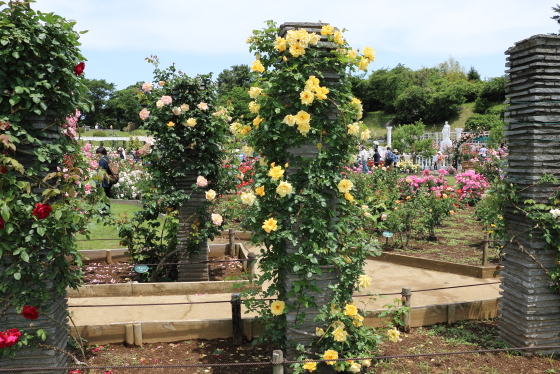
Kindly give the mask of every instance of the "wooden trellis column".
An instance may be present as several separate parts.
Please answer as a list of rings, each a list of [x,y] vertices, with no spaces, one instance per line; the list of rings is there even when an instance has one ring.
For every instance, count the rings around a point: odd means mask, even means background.
[[[507,174],[509,183],[517,184],[522,188],[534,184],[545,173],[558,175],[560,171],[560,82],[560,35],[536,35],[519,42],[507,50],[508,82],[506,92],[507,104],[505,136],[509,149]],[[505,247],[506,258],[504,270],[500,273],[503,277],[499,324],[501,338],[513,347],[560,345],[560,294],[550,290],[552,280],[540,266],[549,269],[555,266],[553,253],[544,251],[545,242],[536,229],[531,237],[526,232],[534,224],[522,215],[513,213],[512,207],[506,206],[503,213],[515,234],[519,234],[518,243],[514,242]],[[521,192],[520,203],[530,198],[540,203],[559,186],[539,185]],[[535,352],[550,353],[550,349]]]

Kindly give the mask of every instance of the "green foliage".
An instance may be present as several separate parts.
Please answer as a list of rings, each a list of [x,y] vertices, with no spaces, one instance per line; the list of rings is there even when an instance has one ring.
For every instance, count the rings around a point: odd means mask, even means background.
[[[434,148],[432,139],[420,139],[425,132],[425,126],[421,120],[413,124],[400,126],[395,129],[392,141],[393,147],[398,149],[402,153],[411,153],[413,161],[417,155],[421,155],[425,157],[431,157],[436,153],[436,149]]]
[[[465,127],[465,131],[468,131],[478,133],[489,131],[489,140],[487,143],[488,147],[496,148],[504,141],[504,130],[505,122],[501,119],[499,115],[489,114],[482,114],[474,113],[467,121]]]
[[[475,103],[475,112],[478,113],[484,114],[486,111],[492,104],[501,103],[505,100],[505,87],[507,82],[505,77],[495,77],[497,78],[492,78],[485,83]]]
[[[84,93],[84,97],[91,103],[91,111],[85,114],[81,124],[85,126],[90,126],[90,128],[94,128],[96,124],[104,125],[107,129],[109,125],[105,125],[106,117],[104,114],[104,110],[107,100],[113,93],[115,89],[115,83],[110,83],[103,79],[98,80],[96,79],[85,79],[84,83],[88,90]]]
[[[467,80],[473,82],[471,81],[477,82],[481,80],[480,74],[478,72],[472,65],[467,74]]]
[[[448,60],[444,62],[437,65],[438,68],[441,72],[443,77],[450,82],[455,82],[468,79],[465,73],[465,67],[461,66],[459,62],[452,57],[451,56]]]
[[[228,94],[233,88],[238,87],[248,89],[252,82],[252,78],[250,74],[250,70],[248,65],[243,64],[231,66],[231,69],[224,69],[218,76],[216,82],[218,89],[219,102],[222,103],[223,101],[222,96]]]
[[[106,128],[113,125],[113,129],[123,129],[131,123],[138,125],[140,121],[138,114],[141,108],[138,97],[140,84],[137,83],[136,85],[130,86],[125,89],[116,91],[112,93],[106,103],[103,111],[105,119],[104,122]]]
[[[256,116],[256,114],[250,112],[248,105],[251,101],[251,98],[247,95],[248,87],[234,87],[229,91],[224,93],[220,98],[220,104],[226,105],[230,107],[229,113],[231,117],[237,120],[241,120],[252,121]]]
[[[92,137],[107,137],[107,133],[103,131],[99,130],[95,130],[97,131],[93,131],[91,134]]]

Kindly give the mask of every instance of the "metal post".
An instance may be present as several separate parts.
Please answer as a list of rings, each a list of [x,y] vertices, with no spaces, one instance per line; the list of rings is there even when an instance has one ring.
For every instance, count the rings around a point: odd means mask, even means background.
[[[482,266],[488,266],[488,253],[489,235],[487,234],[485,234],[484,238],[483,247]]]
[[[112,259],[112,251],[110,250],[106,250],[106,262],[107,264],[111,264],[113,262]]]
[[[406,307],[410,308],[411,306],[411,288],[409,287],[403,287],[401,292],[402,296],[401,300],[404,307]],[[407,311],[407,312],[403,314],[403,324],[404,324],[403,328],[406,333],[410,332],[410,319],[411,321],[410,311]]]
[[[236,346],[240,346],[242,343],[241,307],[241,302],[239,293],[235,293],[231,295],[232,315],[232,334],[233,344]]]
[[[230,256],[234,257],[235,253],[235,246],[234,237],[235,233],[233,228],[230,228],[228,232],[229,238],[229,246]]]
[[[251,281],[254,277],[256,265],[256,257],[254,253],[253,252],[249,252],[248,255],[248,268]]]
[[[283,356],[283,352],[280,350],[274,350],[272,359],[273,367],[272,373],[275,374],[284,374],[283,366],[282,364],[284,360]]]

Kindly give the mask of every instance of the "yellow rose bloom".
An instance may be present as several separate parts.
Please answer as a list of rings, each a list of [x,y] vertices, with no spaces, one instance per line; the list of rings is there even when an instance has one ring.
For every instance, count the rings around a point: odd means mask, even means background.
[[[251,192],[243,192],[240,197],[243,204],[250,206],[252,206],[253,205],[256,198],[256,196]]]
[[[371,360],[365,359],[367,360],[362,360],[362,366],[367,367],[371,366]]]
[[[358,135],[360,131],[360,127],[357,123],[353,123],[349,125],[347,125],[348,129],[348,134],[353,135]]]
[[[355,327],[359,327],[363,326],[363,323],[364,317],[358,314],[356,314],[353,318],[353,322],[352,322]]]
[[[330,311],[331,315],[335,314],[341,311],[339,307],[337,306],[339,305],[332,304],[330,309],[331,309]]]
[[[286,48],[287,43],[285,39],[280,37],[276,37],[276,40],[274,44],[274,48],[279,52],[283,52],[287,49]]]
[[[263,186],[259,186],[261,187],[256,187],[255,189],[255,193],[261,197],[265,195],[265,187]]]
[[[309,90],[314,91],[319,87],[320,81],[319,79],[314,76],[310,76],[306,82],[305,87],[305,89]]]
[[[319,337],[324,336],[325,332],[322,328],[316,327],[316,331],[315,335]]]
[[[289,51],[292,56],[297,57],[301,56],[301,55],[305,54],[305,48],[303,48],[299,43],[298,45],[297,43],[291,46],[290,45]]]
[[[283,123],[287,124],[289,126],[294,126],[294,125],[296,122],[296,116],[292,115],[288,115],[284,117]]]
[[[334,31],[334,27],[329,24],[322,27],[321,31],[321,35],[325,36],[332,35]]]
[[[393,327],[393,328],[387,331],[387,336],[389,341],[394,342],[398,342],[402,340],[401,338],[400,340],[400,332],[395,328],[397,327]]]
[[[264,118],[261,118],[259,114],[253,121],[253,126],[257,129],[258,129],[261,122],[264,121]]]
[[[175,125],[175,123],[171,121],[170,120],[167,124],[168,127],[174,127]]]
[[[304,111],[300,110],[296,115],[296,123],[298,124],[305,123],[309,123],[311,118],[310,114]]]
[[[291,194],[293,190],[292,187],[292,185],[288,182],[282,181],[277,188],[276,191],[281,197],[285,197],[287,195]]]
[[[356,373],[360,372],[361,368],[361,365],[359,363],[353,362],[355,363],[352,363],[349,370],[350,370],[350,372]]]
[[[283,56],[282,58],[284,62],[287,62],[288,59],[287,56]]]
[[[284,312],[285,307],[285,303],[284,301],[276,300],[271,303],[271,313],[277,316],[282,315]]]
[[[292,46],[297,44],[301,46],[303,48],[307,48],[310,40],[310,36],[305,29],[301,29],[297,30],[290,30],[288,31],[286,36],[286,40],[289,46]]]
[[[336,44],[341,45],[345,42],[344,41],[343,34],[339,31],[335,31],[334,34],[334,40]]]
[[[324,360],[334,360],[338,359],[338,352],[333,350],[328,350],[324,352],[323,357]],[[325,362],[329,365],[333,365],[337,362],[335,361],[327,361]]]
[[[351,104],[357,104],[361,106],[362,104],[361,100],[357,99],[359,98],[353,97],[351,101]]]
[[[354,197],[349,193],[345,193],[344,196],[347,201],[352,202],[354,201]]]
[[[318,100],[324,100],[327,98],[327,94],[331,91],[326,87],[319,87],[316,89],[316,93],[315,95]]]
[[[309,122],[300,122],[302,123],[298,123],[298,130],[302,135],[307,136],[307,135],[311,128]]]
[[[361,133],[360,138],[361,140],[365,140],[370,139],[371,136],[370,131],[371,130],[367,129],[365,130]]]
[[[164,104],[163,103],[161,100],[158,100],[156,103],[156,107],[159,108],[163,107]]]
[[[357,51],[353,49],[347,52],[347,57],[352,58],[350,59],[355,59],[357,56]]]
[[[251,130],[251,126],[247,125],[246,125],[244,126],[243,126],[239,132],[241,135],[245,135],[246,134]]]
[[[347,337],[347,332],[341,327],[339,327],[335,329],[334,330],[332,333],[334,340],[338,342],[342,342],[346,341]]]
[[[213,190],[209,190],[205,192],[206,198],[209,202],[210,201],[214,200],[216,196],[216,192]]]
[[[255,60],[251,68],[254,72],[255,71],[262,73],[266,70],[260,61],[261,60]]]
[[[353,182],[348,179],[342,179],[338,184],[338,186],[339,192],[344,193],[348,193],[351,189],[353,186]]]
[[[229,128],[232,133],[232,134],[236,134],[241,130],[242,126],[242,125],[237,122],[235,122],[231,124]],[[187,122],[184,123],[187,124]]]
[[[309,44],[315,45],[320,41],[321,37],[321,36],[315,33],[311,33],[309,36]]]
[[[182,111],[188,111],[189,109],[189,105],[187,104],[181,104],[181,106],[180,107]]]
[[[361,70],[366,71],[370,62],[370,60],[364,57],[362,57],[358,65],[358,69]]]
[[[314,100],[315,95],[311,91],[306,89],[300,93],[300,97],[302,104],[306,105],[310,105]]]
[[[344,314],[347,316],[354,316],[358,314],[358,312],[357,308],[354,303],[348,303],[347,305],[346,303]]]
[[[371,61],[375,61],[375,52],[371,47],[367,46],[363,49],[362,54],[362,55]]]
[[[270,231],[275,231],[278,229],[277,224],[277,220],[273,218],[271,218],[269,219],[264,221],[262,228],[268,233],[272,232]]]
[[[303,365],[303,369],[308,370],[310,372],[311,372],[315,371],[317,366],[317,362],[307,362]]]
[[[277,180],[282,177],[283,177],[284,173],[284,170],[280,167],[282,166],[273,166],[270,170],[269,169],[268,176],[272,177],[273,180]]]
[[[370,286],[371,284],[372,278],[367,275],[363,274],[358,277],[358,284],[360,288],[366,288]]]
[[[196,124],[196,119],[194,118],[190,118],[183,124],[186,126],[190,127],[194,127]],[[231,131],[231,126],[230,129]]]
[[[262,91],[262,89],[258,87],[251,87],[249,91],[248,92],[249,96],[253,99],[255,99],[259,97]]]
[[[260,109],[260,105],[255,102],[256,101],[252,101],[248,104],[249,110],[253,113],[258,113]]]

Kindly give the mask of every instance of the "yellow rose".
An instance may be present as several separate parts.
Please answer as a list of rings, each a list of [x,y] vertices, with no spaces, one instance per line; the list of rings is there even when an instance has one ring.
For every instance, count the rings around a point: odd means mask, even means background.
[[[352,363],[349,370],[354,373],[359,373],[361,369],[361,365],[359,363],[353,362],[355,363]]]
[[[170,120],[167,124],[168,127],[174,127],[175,125],[175,123],[171,121]]]
[[[387,331],[387,336],[389,341],[394,342],[398,342],[402,340],[402,339],[399,338],[400,334],[400,332],[395,328],[397,327],[393,327],[393,328]]]
[[[277,188],[276,191],[281,197],[284,197],[292,193],[292,185],[288,182],[282,181]]]
[[[352,322],[355,327],[359,327],[363,326],[363,323],[364,317],[358,314],[356,314],[353,318],[353,322]]]
[[[258,113],[260,109],[260,105],[255,102],[256,101],[252,101],[248,104],[249,110],[253,113]]]
[[[276,40],[274,44],[274,48],[280,52],[284,52],[286,49],[286,41],[285,39],[280,37],[276,37]]]
[[[358,135],[360,131],[360,127],[357,123],[353,123],[348,125],[347,124],[348,130],[348,134],[353,135]]]
[[[357,51],[353,49],[347,52],[347,57],[352,58],[350,59],[355,59],[357,56]]]
[[[366,288],[370,286],[371,284],[372,278],[367,275],[363,274],[358,277],[358,284],[360,288]]]
[[[305,89],[309,90],[314,91],[319,87],[320,81],[319,79],[314,76],[310,76],[306,82],[305,87]]]
[[[306,105],[310,105],[314,100],[315,95],[311,91],[306,89],[300,93],[300,97],[302,104]]]
[[[213,190],[209,190],[205,193],[207,201],[211,201],[214,200],[216,196],[216,192]]]
[[[316,327],[316,331],[315,335],[319,337],[324,336],[325,332],[322,328]]]
[[[298,123],[298,130],[302,135],[307,136],[307,134],[310,130],[311,128],[309,122],[300,122],[302,123]]]
[[[327,94],[331,91],[326,87],[319,87],[316,89],[316,93],[315,95],[318,100],[324,100],[327,98]]]
[[[261,187],[256,187],[255,189],[255,193],[261,197],[265,195],[265,187],[263,186],[259,186]]]
[[[161,88],[162,87],[165,85],[165,81],[159,81],[158,84]]]
[[[269,170],[268,175],[268,176],[272,177],[273,180],[277,180],[282,177],[283,177],[284,171],[281,167],[282,166],[274,166]]]
[[[334,30],[334,27],[329,24],[322,27],[321,31],[321,35],[325,36],[332,35]]]
[[[287,56],[283,56],[282,58],[284,62],[287,62],[288,59]]]
[[[190,118],[183,124],[189,127],[194,127],[196,124],[196,119],[194,118]]]
[[[261,122],[264,121],[264,118],[261,118],[259,114],[253,121],[253,124],[256,129],[258,129]]]
[[[269,219],[264,221],[262,228],[268,233],[270,233],[272,231],[276,231],[278,227],[277,226],[277,220],[273,218],[271,218]]]
[[[309,36],[309,44],[315,45],[320,41],[321,37],[321,36],[315,33],[311,33]]]
[[[364,57],[362,57],[358,65],[358,69],[361,70],[366,71],[370,62],[370,60]]]
[[[298,124],[305,123],[309,123],[311,118],[310,114],[302,110],[300,110],[296,115],[296,123]]]
[[[299,44],[297,43],[291,46],[290,45],[289,51],[292,56],[297,57],[301,56],[301,55],[305,54],[305,48],[304,48]]]
[[[335,31],[334,34],[334,40],[338,45],[342,45],[344,43],[343,34],[339,31]]]
[[[348,193],[351,189],[353,186],[353,182],[347,179],[342,179],[338,184],[338,186],[339,192],[344,193]]]
[[[333,350],[328,350],[324,352],[323,357],[324,360],[334,360],[338,359],[338,352]],[[336,361],[327,361],[325,362],[329,365],[334,365]]]
[[[289,126],[294,126],[294,125],[296,122],[296,116],[292,115],[286,115],[283,121],[283,123],[287,124]]]
[[[361,134],[360,137],[361,140],[366,140],[370,139],[371,136],[370,133],[369,129],[364,130]]]
[[[260,61],[261,60],[255,60],[251,68],[254,72],[255,71],[262,73],[266,70]]]
[[[331,315],[338,313],[341,311],[339,307],[337,306],[339,305],[332,304],[330,309],[331,309],[330,311]]]
[[[338,342],[342,342],[346,341],[347,337],[347,332],[341,327],[339,327],[335,329],[334,330],[332,333],[334,340]]]
[[[371,61],[375,61],[375,52],[371,47],[367,46],[363,49],[362,54],[362,55]]]
[[[355,97],[353,97],[351,101],[351,104],[356,104],[360,105],[362,104],[361,100]]]
[[[189,105],[185,104],[182,104],[180,107],[182,111],[188,111],[189,109]]]
[[[303,365],[303,369],[308,370],[310,372],[312,372],[316,370],[317,363],[315,362],[307,362]]]
[[[163,107],[164,104],[163,103],[161,100],[158,100],[156,103],[156,107],[159,108]]]
[[[236,122],[235,122],[231,124],[229,128],[232,133],[235,134],[240,131],[240,130],[242,127],[242,125]],[[187,124],[186,122],[185,124]]]
[[[249,96],[253,99],[254,99],[258,98],[262,91],[262,89],[258,87],[251,87],[249,91],[248,92]]]
[[[256,198],[256,196],[251,192],[243,192],[241,195],[241,199],[242,203],[246,205],[251,206],[253,205]]]
[[[365,359],[367,360],[362,360],[362,366],[367,367],[371,366],[371,360],[369,360]]]
[[[244,125],[246,126],[242,127],[239,133],[242,135],[244,135],[248,133],[251,129],[251,126],[247,125]]]
[[[354,197],[349,193],[345,193],[344,195],[345,199],[349,201],[349,202],[353,202],[354,201]]]
[[[358,312],[357,308],[354,303],[348,303],[347,305],[346,303],[344,314],[347,316],[354,316],[358,314]]]
[[[284,301],[276,300],[271,303],[271,313],[277,316],[282,315],[284,312],[285,307],[285,303]]]

